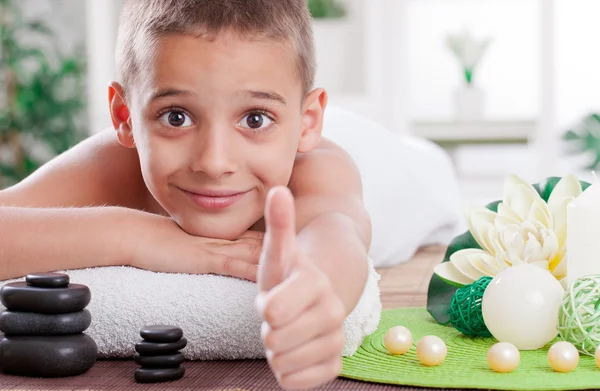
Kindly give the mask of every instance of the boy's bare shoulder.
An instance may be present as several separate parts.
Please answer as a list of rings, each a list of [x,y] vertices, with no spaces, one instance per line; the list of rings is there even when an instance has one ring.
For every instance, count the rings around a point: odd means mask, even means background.
[[[295,162],[289,186],[293,193],[297,195],[300,193],[326,193],[338,189],[347,191],[351,189],[355,190],[361,194],[362,188],[359,171],[351,156],[340,146],[332,141],[325,138],[322,138],[318,146],[310,152],[298,155]]]
[[[20,183],[0,192],[0,205],[35,207],[77,207],[109,205],[141,208],[147,193],[141,174],[137,151],[125,148],[118,143],[114,131],[106,130],[87,139],[50,161]]]

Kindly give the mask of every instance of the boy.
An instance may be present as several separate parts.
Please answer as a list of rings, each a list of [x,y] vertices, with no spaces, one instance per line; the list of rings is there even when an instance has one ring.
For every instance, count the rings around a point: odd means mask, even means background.
[[[370,242],[370,222],[362,202],[362,189],[358,171],[347,154],[331,142],[320,137],[327,98],[324,89],[311,89],[314,77],[314,53],[310,17],[305,0],[127,0],[124,6],[118,40],[119,81],[109,85],[109,105],[115,130],[93,136],[52,161],[23,182],[0,193],[0,279],[20,277],[29,272],[100,266],[127,265],[159,272],[216,273],[258,281],[260,292],[256,305],[264,319],[262,333],[269,363],[283,388],[309,388],[329,381],[340,373],[343,342],[343,321],[359,300],[367,279],[367,258]]]

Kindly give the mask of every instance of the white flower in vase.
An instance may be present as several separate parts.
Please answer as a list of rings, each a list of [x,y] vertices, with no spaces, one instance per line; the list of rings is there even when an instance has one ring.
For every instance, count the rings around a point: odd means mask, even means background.
[[[488,38],[481,40],[477,40],[468,30],[464,29],[461,32],[449,35],[446,40],[446,45],[455,56],[462,68],[467,85],[470,86],[473,84],[473,74],[476,67],[480,61],[483,55],[492,40]]]
[[[481,206],[471,209],[467,217],[470,232],[481,248],[463,249],[451,254],[449,261],[437,266],[433,272],[452,285],[461,286],[472,283],[484,276],[494,276],[506,268],[524,263],[532,264],[550,271],[564,286],[566,282],[567,205],[582,193],[581,184],[575,176],[571,175],[562,178],[553,190],[546,204],[533,186],[512,174],[505,182],[503,201],[498,205],[497,213]]]

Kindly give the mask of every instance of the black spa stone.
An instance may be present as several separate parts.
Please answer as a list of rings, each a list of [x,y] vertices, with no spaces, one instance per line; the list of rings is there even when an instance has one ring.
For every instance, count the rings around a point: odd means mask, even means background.
[[[187,344],[187,338],[181,338],[178,342],[164,343],[159,343],[149,342],[144,340],[140,341],[135,345],[135,349],[139,354],[149,356],[160,355],[173,354],[184,348]]]
[[[134,362],[143,367],[150,368],[175,368],[183,364],[185,360],[183,355],[179,353],[168,355],[148,356],[140,355],[138,352],[134,357]]]
[[[9,335],[67,335],[80,333],[86,330],[90,326],[92,318],[89,310],[54,315],[23,312],[19,312],[5,311],[0,314],[0,331]]]
[[[0,300],[5,307],[11,311],[43,313],[44,314],[57,314],[81,311],[88,305],[91,299],[91,294],[90,290],[87,286],[78,284],[71,284],[67,287],[63,288],[42,288],[29,286],[26,282],[17,282],[4,285],[0,291]]]
[[[180,328],[175,326],[161,325],[150,325],[142,328],[140,332],[141,337],[145,340],[151,342],[175,342],[183,337],[183,330]]]
[[[70,277],[68,275],[59,273],[37,273],[33,274],[26,275],[26,283],[31,286],[46,288],[62,288],[67,287],[70,281]]]
[[[97,358],[97,346],[93,339],[85,334],[78,334],[67,336],[5,336],[0,342],[0,370],[7,374],[34,377],[60,377],[75,376],[83,374],[93,366]]]
[[[172,381],[180,379],[184,376],[185,372],[185,367],[169,368],[160,369],[152,368],[142,368],[144,367],[136,369],[134,376],[135,380],[139,383],[152,383]]]

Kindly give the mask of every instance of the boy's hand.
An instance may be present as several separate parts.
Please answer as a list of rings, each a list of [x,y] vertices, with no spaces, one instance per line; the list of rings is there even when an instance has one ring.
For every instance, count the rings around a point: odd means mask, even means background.
[[[238,239],[234,241],[207,238],[190,235],[184,231],[170,218],[155,216],[148,216],[155,219],[153,223],[146,226],[141,233],[131,257],[131,266],[156,272],[202,274],[217,274],[249,280],[255,282],[257,273],[258,263],[262,247],[262,241],[263,233],[248,231]]]
[[[315,265],[305,258],[301,250],[296,236],[294,200],[288,188],[277,188],[272,190],[267,198],[265,210],[266,230],[262,255],[259,265],[258,282],[260,292],[257,298],[257,307],[264,321],[261,332],[268,361],[280,385],[287,389],[299,389],[316,387],[337,377],[341,371],[342,351],[344,344],[343,322],[345,317],[344,306],[334,291],[328,277]]]

